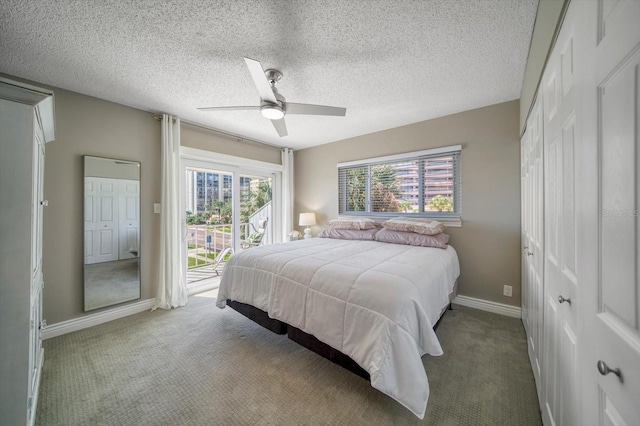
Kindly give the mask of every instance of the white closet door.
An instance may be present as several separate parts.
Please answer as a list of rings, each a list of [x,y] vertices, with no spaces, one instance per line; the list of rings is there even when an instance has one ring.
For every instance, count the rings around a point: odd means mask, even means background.
[[[33,185],[33,194],[34,200],[32,204],[32,228],[31,232],[32,244],[32,266],[33,282],[38,282],[42,281],[42,234],[43,212],[43,187],[44,165],[44,156],[45,144],[44,135],[38,124],[37,118],[34,118],[34,127],[33,168],[34,172]]]
[[[577,272],[576,237],[576,195],[575,156],[577,132],[582,119],[578,110],[578,90],[575,83],[576,57],[581,54],[577,40],[579,20],[582,5],[578,2],[571,2],[557,40],[544,73],[540,89],[544,100],[544,180],[545,242],[544,265],[544,317],[542,417],[546,425],[577,425],[578,412],[577,359],[577,314],[580,302],[580,282]]]
[[[585,284],[590,291],[585,302],[585,345],[583,369],[585,376],[584,398],[585,419],[592,419],[600,425],[640,425],[640,226],[638,220],[640,197],[640,51],[640,1],[621,1],[587,2],[588,15],[585,21],[594,35],[590,41],[588,55],[590,67],[596,71],[590,77],[584,103],[590,119],[583,149],[584,168],[583,209],[586,213],[580,229],[581,237],[580,252]]]
[[[94,235],[96,228],[95,214],[94,209],[96,193],[96,186],[92,177],[85,177],[84,184],[84,203],[85,201],[84,210],[84,264],[91,264],[96,262],[93,257],[94,247]]]
[[[522,237],[523,245],[522,255],[523,309],[523,320],[526,330],[529,356],[535,379],[539,400],[542,400],[541,372],[543,317],[543,250],[544,246],[543,217],[543,134],[541,99],[537,98],[527,121],[526,131],[521,142],[522,172],[522,224],[523,233]]]
[[[85,177],[85,263],[90,264],[118,260],[118,179]]]
[[[139,257],[139,181],[121,179],[119,182],[119,240],[119,259],[127,259]]]
[[[521,312],[523,324],[528,338],[531,332],[530,301],[530,294],[529,296],[530,287],[526,255],[529,243],[529,213],[531,208],[531,204],[529,199],[528,162],[528,151],[530,136],[530,129],[527,127],[521,139],[521,144],[520,149],[521,153],[521,240],[523,249],[521,262],[522,262],[521,274],[522,292]],[[531,356],[531,349],[529,346],[529,352]]]

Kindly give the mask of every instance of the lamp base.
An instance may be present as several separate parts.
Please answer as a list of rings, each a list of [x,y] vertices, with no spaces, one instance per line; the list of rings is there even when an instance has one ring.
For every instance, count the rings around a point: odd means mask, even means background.
[[[306,227],[304,231],[304,239],[308,239],[312,238],[311,231],[312,230],[308,227]]]

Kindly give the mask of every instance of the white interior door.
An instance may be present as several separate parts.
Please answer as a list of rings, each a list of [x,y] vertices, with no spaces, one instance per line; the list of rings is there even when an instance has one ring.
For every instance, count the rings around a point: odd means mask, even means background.
[[[84,186],[84,235],[84,264],[88,264],[95,263],[93,256],[94,248],[94,235],[96,228],[95,214],[94,209],[96,193],[96,187],[93,178],[85,177]]]
[[[582,191],[584,220],[581,226],[580,257],[586,286],[591,289],[585,302],[586,340],[583,369],[585,373],[585,419],[595,419],[599,425],[640,425],[640,227],[638,221],[638,211],[640,200],[640,47],[640,1],[612,1],[586,2],[587,14],[585,21],[594,35],[589,41],[588,52],[589,67],[595,71],[589,75],[584,103],[590,118],[584,146],[582,173],[585,185]]]
[[[542,417],[546,425],[567,425],[576,424],[578,413],[577,383],[578,353],[577,313],[580,302],[580,284],[577,271],[576,236],[575,150],[579,121],[583,118],[577,113],[578,98],[574,75],[576,68],[575,57],[581,53],[576,42],[580,8],[579,3],[571,2],[562,27],[543,76],[541,88],[544,104],[544,179],[545,243],[544,266],[544,317]]]
[[[32,267],[33,279],[37,282],[42,281],[42,246],[43,202],[44,200],[43,193],[45,142],[44,136],[36,118],[34,118],[34,145],[33,150],[34,156],[33,160],[34,164],[33,191],[36,202],[33,203],[32,222],[32,229],[31,233],[32,239]]]
[[[539,98],[535,103],[527,123],[527,129],[522,141],[523,174],[523,241],[522,262],[524,290],[523,292],[525,316],[524,320],[527,331],[528,351],[535,378],[539,400],[542,400],[541,375],[543,307],[543,237],[543,205],[543,146],[542,103]]]
[[[85,264],[97,263],[118,260],[118,179],[86,177],[85,182]]]
[[[119,199],[118,203],[119,209],[118,221],[119,225],[119,260],[139,257],[139,186],[140,182],[136,180],[130,180],[120,179],[118,183],[119,187],[118,195]]]

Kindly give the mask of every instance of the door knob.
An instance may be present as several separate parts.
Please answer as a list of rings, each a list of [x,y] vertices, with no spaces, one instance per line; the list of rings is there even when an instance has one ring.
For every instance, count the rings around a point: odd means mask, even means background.
[[[527,255],[530,256],[534,255],[533,254],[533,252],[531,252],[527,251]]]
[[[571,299],[569,298],[565,298],[561,295],[559,296],[558,297],[558,301],[560,304],[566,302],[570,305],[571,305]]]
[[[620,369],[616,368],[610,368],[604,361],[600,360],[597,363],[597,368],[601,375],[605,376],[611,373],[615,374],[618,378],[621,378],[621,373]]]

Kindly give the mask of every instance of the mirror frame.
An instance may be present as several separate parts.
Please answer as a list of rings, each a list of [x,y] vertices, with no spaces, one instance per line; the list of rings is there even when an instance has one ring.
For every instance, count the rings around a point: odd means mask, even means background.
[[[141,299],[141,255],[140,251],[142,239],[141,227],[142,221],[140,216],[141,202],[141,163],[137,161],[87,155],[83,155],[83,162],[83,297],[83,311],[88,312],[132,301]],[[93,218],[94,214],[87,211],[89,207],[87,199],[88,190],[87,181],[88,177],[117,180],[117,188],[107,186],[107,199],[116,197],[127,201],[126,191],[133,189],[129,186],[122,186],[127,180],[131,182],[137,180],[137,201],[135,205],[137,223],[135,227],[137,234],[133,242],[129,237],[130,245],[128,249],[122,249],[122,224],[118,218],[120,214],[119,201],[111,204],[111,211],[116,219],[112,220],[110,224],[104,225],[112,230],[111,235],[111,242],[107,241],[113,249],[99,260],[94,258],[91,263],[87,263],[87,257],[88,244],[92,244],[95,239],[97,225],[94,220],[90,221],[90,230],[87,229],[88,221],[88,213]],[[134,262],[125,262],[136,258],[137,288],[135,292],[131,286],[131,294],[120,297],[108,297],[106,303],[89,303],[88,278],[88,265],[96,265],[96,270],[99,265],[114,262],[123,262],[120,265],[113,264],[114,267],[119,266],[121,274],[131,273],[131,267],[127,272],[127,265]],[[127,179],[127,174],[133,177],[133,173],[124,173],[119,176],[109,175],[109,170],[101,170],[97,172],[88,173],[91,160],[98,161],[113,162],[117,164],[137,165],[137,179]],[[104,269],[101,273],[102,276],[113,276],[113,270]],[[93,200],[90,207],[95,210],[98,200]],[[113,196],[109,197],[109,188]],[[88,236],[88,231],[92,233],[91,237]],[[104,279],[100,280],[104,283],[108,281]],[[106,203],[108,209],[109,203]]]

